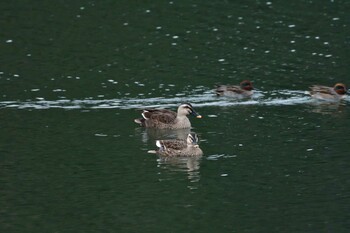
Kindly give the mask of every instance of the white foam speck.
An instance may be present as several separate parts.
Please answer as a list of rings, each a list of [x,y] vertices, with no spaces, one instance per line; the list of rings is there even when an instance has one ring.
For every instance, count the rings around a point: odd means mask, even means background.
[[[53,92],[65,92],[67,90],[61,89],[54,89]]]
[[[95,135],[95,136],[100,137],[105,137],[109,135],[106,134],[98,133],[96,134]]]

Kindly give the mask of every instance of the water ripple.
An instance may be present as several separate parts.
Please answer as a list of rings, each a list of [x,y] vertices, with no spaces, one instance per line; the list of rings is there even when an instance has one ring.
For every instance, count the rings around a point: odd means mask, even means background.
[[[99,100],[90,98],[79,100],[70,100],[66,99],[56,100],[46,100],[42,99],[38,100],[16,101],[4,101],[0,102],[0,108],[35,109],[50,109],[54,108],[69,109],[131,109],[152,108],[165,107],[163,108],[175,107],[184,102],[189,102],[195,105],[196,108],[210,106],[222,106],[227,107],[227,106],[250,105],[267,105],[271,106],[294,105],[309,103],[314,101],[306,95],[304,91],[282,90],[283,91],[263,92],[259,93],[251,99],[240,101],[234,99],[222,97],[218,97],[209,92],[188,96],[185,95],[173,97],[136,98],[107,99]],[[348,103],[349,98],[345,99]]]

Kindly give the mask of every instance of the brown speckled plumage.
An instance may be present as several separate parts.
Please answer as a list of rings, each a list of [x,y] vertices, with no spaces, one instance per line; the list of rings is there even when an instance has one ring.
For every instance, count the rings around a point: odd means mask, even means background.
[[[191,124],[187,116],[190,114],[195,116],[200,119],[202,117],[196,113],[193,108],[191,104],[187,103],[179,106],[177,112],[177,113],[170,110],[164,109],[145,109],[142,114],[143,118],[135,119],[134,121],[139,124],[143,127],[151,128],[168,129],[173,129],[190,128]]]
[[[216,87],[215,91],[218,97],[219,96],[224,96],[238,98],[238,99],[250,97],[253,93],[253,87],[252,83],[248,80],[245,80],[241,82],[239,86],[237,85],[220,85]]]
[[[155,153],[161,156],[166,157],[198,157],[203,155],[203,153],[198,144],[198,138],[196,134],[192,133],[188,135],[187,140],[176,139],[172,140],[157,140],[156,143],[158,149],[149,151],[149,153]]]

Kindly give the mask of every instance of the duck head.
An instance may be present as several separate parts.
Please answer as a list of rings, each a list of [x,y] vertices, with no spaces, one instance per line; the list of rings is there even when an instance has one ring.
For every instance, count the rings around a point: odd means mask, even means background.
[[[194,145],[192,146],[198,147],[198,138],[197,134],[193,133],[189,133],[191,134],[188,134],[187,140],[187,144]]]
[[[336,85],[335,83],[334,89],[337,94],[342,95],[346,94],[347,90],[345,84],[341,83],[337,83]]]
[[[240,83],[240,87],[245,90],[250,91],[254,89],[253,86],[252,82],[248,80],[245,80]]]
[[[202,116],[200,115],[195,111],[190,103],[183,103],[185,104],[181,104],[178,109],[177,114],[181,116],[189,115],[190,114],[196,117],[197,118],[202,118]]]

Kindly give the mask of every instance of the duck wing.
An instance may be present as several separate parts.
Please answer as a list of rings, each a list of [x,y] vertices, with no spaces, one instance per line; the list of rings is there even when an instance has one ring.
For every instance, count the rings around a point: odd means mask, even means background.
[[[156,144],[161,150],[168,149],[181,150],[186,148],[187,146],[187,142],[184,140],[179,139],[175,139],[173,140],[157,140]]]
[[[177,115],[176,113],[170,110],[162,109],[147,109],[143,111],[142,115],[145,119],[149,119],[153,121],[157,121],[163,123],[168,124],[172,122],[176,119]]]

